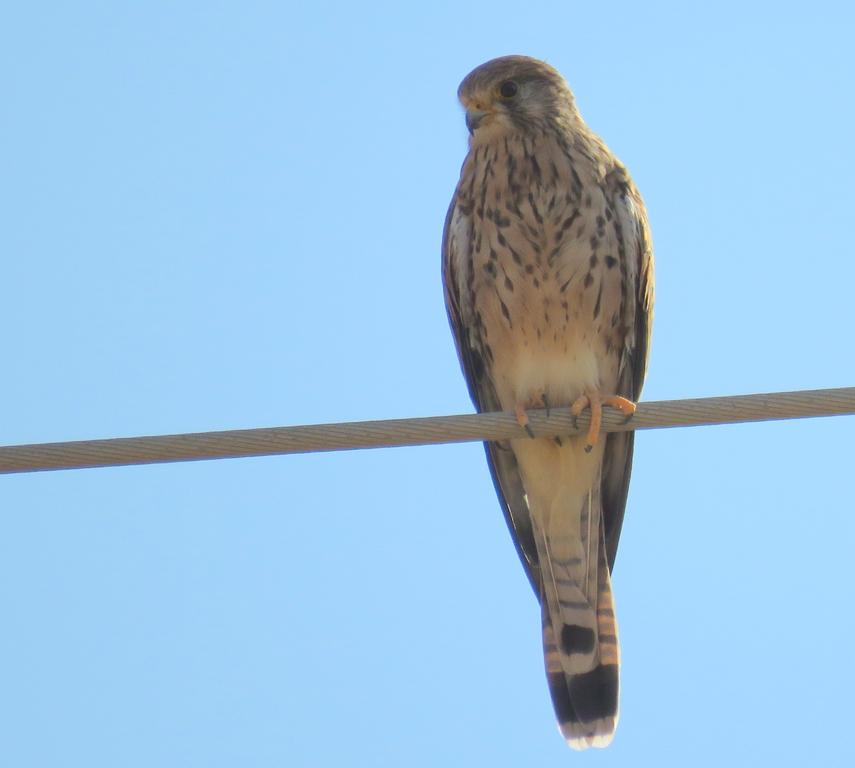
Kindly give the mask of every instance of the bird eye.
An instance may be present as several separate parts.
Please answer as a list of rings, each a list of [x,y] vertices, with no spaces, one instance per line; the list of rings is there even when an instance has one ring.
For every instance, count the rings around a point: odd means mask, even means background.
[[[506,80],[500,86],[499,91],[501,96],[506,99],[511,99],[518,93],[518,87],[517,83],[511,80]]]

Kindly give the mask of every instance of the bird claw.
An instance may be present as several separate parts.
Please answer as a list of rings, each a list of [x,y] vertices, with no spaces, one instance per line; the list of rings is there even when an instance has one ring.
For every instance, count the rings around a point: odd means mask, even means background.
[[[530,421],[525,409],[521,404],[518,404],[515,409],[515,415],[518,423],[526,432],[530,438],[534,438],[535,436],[533,431],[530,425]]]
[[[586,437],[585,453],[590,453],[598,442],[602,418],[602,408],[605,404],[626,414],[629,421],[636,410],[636,404],[624,397],[615,395],[609,396],[603,396],[596,392],[580,395],[571,406],[571,414],[573,418],[574,427],[578,429],[577,418],[588,407],[591,411],[590,425]]]

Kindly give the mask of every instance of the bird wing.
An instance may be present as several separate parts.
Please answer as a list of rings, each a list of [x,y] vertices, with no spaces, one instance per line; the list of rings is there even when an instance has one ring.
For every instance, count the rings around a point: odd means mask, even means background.
[[[446,217],[443,234],[443,279],[446,308],[460,363],[472,400],[478,412],[499,411],[501,407],[492,381],[487,371],[485,350],[480,335],[479,325],[469,309],[471,302],[461,302],[461,292],[469,290],[471,267],[472,228],[471,213],[457,204],[458,196],[456,191]],[[498,497],[518,553],[535,593],[540,596],[540,572],[530,513],[517,461],[509,445],[498,442],[484,442],[487,460]]]
[[[646,370],[653,317],[654,288],[652,243],[646,211],[643,201],[624,169],[620,167],[611,173],[607,179],[614,202],[620,247],[624,248],[628,287],[623,320],[627,328],[627,332],[619,370],[619,394],[633,401],[639,399]],[[605,449],[602,476],[602,494],[605,540],[609,569],[613,568],[624,515],[630,477],[634,439],[634,432],[608,434]]]

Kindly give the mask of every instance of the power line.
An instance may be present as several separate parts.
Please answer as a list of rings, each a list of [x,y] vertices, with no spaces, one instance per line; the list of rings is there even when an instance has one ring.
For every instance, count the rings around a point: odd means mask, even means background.
[[[0,447],[0,474],[273,455],[505,439],[531,439],[510,412],[283,427],[51,443]],[[631,419],[613,409],[604,408],[602,430],[608,432],[855,414],[855,387],[694,399],[641,402]],[[576,421],[567,408],[528,411],[531,432],[537,437],[574,435],[587,430],[590,416],[586,410]]]

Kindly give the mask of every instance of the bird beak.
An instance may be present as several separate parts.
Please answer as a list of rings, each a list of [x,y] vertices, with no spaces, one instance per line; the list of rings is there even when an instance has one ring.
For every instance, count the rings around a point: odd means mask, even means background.
[[[477,129],[488,112],[485,111],[467,108],[465,120],[470,136]]]

